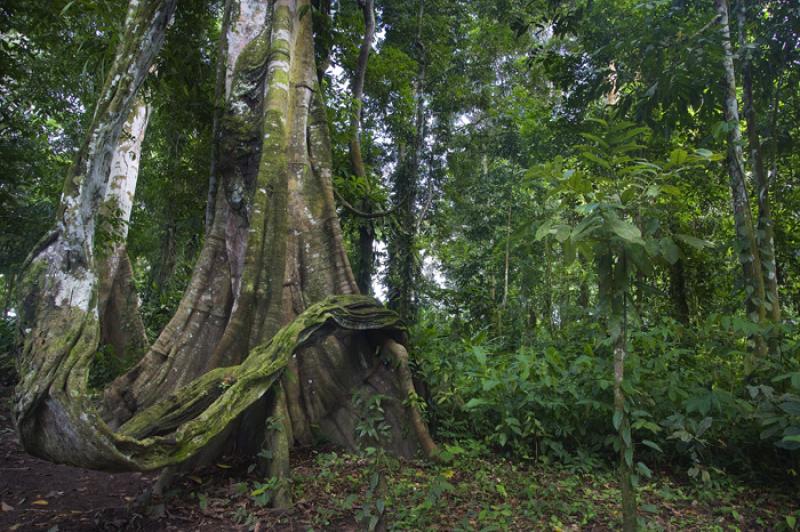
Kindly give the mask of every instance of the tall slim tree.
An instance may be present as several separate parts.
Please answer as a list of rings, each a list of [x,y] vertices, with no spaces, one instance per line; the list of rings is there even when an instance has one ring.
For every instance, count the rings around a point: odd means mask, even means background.
[[[362,119],[364,87],[369,57],[375,33],[375,13],[373,0],[359,0],[359,5],[363,13],[364,25],[364,32],[352,81],[352,92],[353,104],[351,120],[350,158],[352,170],[355,176],[366,181],[368,177],[362,155],[361,142]],[[362,216],[359,221],[358,232],[358,248],[357,283],[362,293],[370,293],[375,260],[374,253],[375,228],[371,216]],[[368,214],[372,214],[369,198],[366,198],[360,207]]]
[[[737,14],[739,45],[739,55],[742,67],[742,98],[744,114],[747,126],[747,133],[751,170],[757,199],[758,211],[756,227],[756,239],[758,243],[764,278],[766,314],[772,321],[779,321],[781,313],[778,286],[773,224],[770,200],[769,182],[765,167],[757,113],[755,106],[753,90],[752,53],[748,45],[747,32],[747,4],[742,0],[738,1]]]
[[[415,312],[415,284],[418,278],[418,266],[416,234],[417,230],[417,209],[419,173],[425,133],[425,95],[427,62],[425,44],[423,40],[423,25],[425,18],[425,0],[419,0],[417,5],[416,32],[413,42],[418,69],[414,85],[414,105],[413,128],[409,137],[399,139],[397,158],[398,162],[394,177],[394,198],[397,203],[397,227],[389,248],[390,256],[389,286],[390,305],[407,320],[412,320]]]
[[[760,253],[754,229],[750,204],[745,175],[736,80],[734,68],[729,21],[729,14],[727,0],[715,0],[719,21],[723,58],[724,80],[724,114],[727,125],[727,142],[728,148],[727,163],[732,195],[733,210],[736,233],[736,249],[743,272],[743,279],[745,287],[747,314],[753,322],[760,323],[765,319],[765,292]],[[758,351],[764,351],[763,341],[756,338]]]
[[[121,137],[110,164],[110,172],[103,202],[100,208],[100,223],[97,248],[99,284],[98,289],[98,313],[101,330],[101,343],[112,346],[116,356],[126,359],[139,358],[147,348],[147,338],[138,307],[138,296],[133,281],[133,270],[127,250],[126,243],[139,171],[142,147],[151,109],[141,94],[136,100],[121,133]]]

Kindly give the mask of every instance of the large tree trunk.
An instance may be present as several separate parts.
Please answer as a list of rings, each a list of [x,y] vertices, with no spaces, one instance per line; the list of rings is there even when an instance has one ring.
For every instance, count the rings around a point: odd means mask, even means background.
[[[87,365],[98,343],[93,225],[97,209],[93,195],[81,192],[90,185],[102,190],[95,177],[103,159],[96,154],[116,146],[121,122],[117,114],[127,115],[134,93],[163,39],[163,31],[174,2],[151,0],[134,9],[151,14],[146,24],[133,24],[143,35],[121,45],[127,51],[109,77],[111,87],[120,83],[118,74],[136,66],[129,97],[112,112],[100,105],[87,159],[70,180],[77,192],[67,186],[64,214],[56,231],[35,249],[26,272],[22,320],[24,328],[23,381],[18,394],[17,417],[25,449],[49,459],[98,468],[147,469],[178,463],[220,450],[234,423],[239,423],[238,440],[244,451],[273,446],[272,474],[285,474],[291,442],[311,443],[315,435],[351,448],[357,447],[354,428],[360,415],[350,398],[357,393],[385,395],[384,410],[392,432],[383,444],[399,455],[410,456],[420,445],[431,456],[436,450],[415,406],[402,335],[396,317],[360,296],[345,254],[333,197],[331,149],[326,114],[317,82],[308,0],[240,0],[231,13],[228,47],[229,80],[226,110],[220,122],[218,174],[221,180],[213,221],[188,288],[176,314],[143,359],[109,388],[104,399],[103,421],[83,396]],[[267,415],[284,427],[279,435],[263,431]],[[108,119],[118,132],[101,137]],[[375,355],[380,350],[395,359],[392,365]]]
[[[175,7],[175,0],[148,0],[131,4],[126,19],[125,28],[101,94],[85,140],[66,179],[55,226],[35,247],[24,265],[20,288],[20,324],[22,348],[19,363],[21,379],[17,389],[15,413],[22,443],[33,453],[56,458],[72,454],[79,459],[93,454],[96,448],[85,441],[83,428],[94,424],[95,416],[72,404],[73,393],[84,388],[89,365],[99,341],[98,306],[98,278],[95,254],[97,214],[106,192],[113,157],[136,95],[163,41],[167,26]]]
[[[138,308],[139,302],[133,279],[133,271],[127,251],[126,242],[139,170],[141,150],[150,114],[150,107],[141,95],[136,100],[123,129],[119,144],[112,158],[110,175],[106,188],[104,201],[100,211],[100,232],[106,236],[97,248],[97,265],[99,281],[98,292],[98,309],[101,331],[101,344],[112,345],[115,355],[126,361],[140,358],[148,346],[147,338]]]

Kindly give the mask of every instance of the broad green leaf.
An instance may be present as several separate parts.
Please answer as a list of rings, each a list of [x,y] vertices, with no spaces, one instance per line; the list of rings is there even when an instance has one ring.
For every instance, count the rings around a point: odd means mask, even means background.
[[[781,409],[788,414],[796,416],[800,416],[800,401],[786,401],[788,402],[781,403],[780,406]]]
[[[678,239],[687,244],[699,250],[702,249],[714,246],[711,242],[688,235],[679,233],[677,233],[673,236]]]
[[[619,430],[622,420],[623,416],[623,412],[619,410],[615,410],[613,414],[613,419],[612,417],[613,425],[615,430]]]
[[[464,406],[464,410],[471,410],[484,405],[489,404],[489,402],[483,399],[479,398],[471,398]]]
[[[663,450],[654,442],[650,440],[642,440],[642,444],[651,448],[655,450],[660,453],[663,453]]]
[[[540,241],[546,236],[550,233],[550,230],[553,225],[553,220],[547,220],[539,226],[535,234],[535,240]]]
[[[662,255],[666,261],[671,264],[675,264],[680,258],[680,249],[671,238],[665,237],[660,240],[660,247]]]
[[[623,220],[615,216],[608,216],[606,219],[609,229],[622,239],[628,242],[638,244],[644,244],[641,233],[638,227],[629,222]]]

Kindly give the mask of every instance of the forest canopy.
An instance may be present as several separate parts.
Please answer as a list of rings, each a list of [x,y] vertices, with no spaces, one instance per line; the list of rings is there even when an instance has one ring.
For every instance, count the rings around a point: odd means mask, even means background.
[[[454,522],[425,521],[458,498],[455,476],[483,460],[503,460],[535,471],[614,471],[614,515],[539,514],[536,496],[527,495],[533,513],[495,511],[483,525],[522,529],[563,522],[635,529],[648,523],[683,528],[643,494],[669,477],[711,494],[739,478],[796,493],[800,452],[800,8],[795,0],[217,0],[199,1],[7,0],[0,8],[0,385],[14,386],[13,415],[21,444],[31,454],[56,462],[110,471],[167,469],[158,485],[229,455],[258,465],[262,505],[292,507],[290,456],[299,448],[327,445],[364,455],[370,474],[357,522],[365,528],[454,527]],[[436,494],[403,513],[392,467],[419,454],[436,473],[425,489]],[[797,527],[800,508],[783,501],[763,526]],[[491,493],[508,501],[506,486]]]

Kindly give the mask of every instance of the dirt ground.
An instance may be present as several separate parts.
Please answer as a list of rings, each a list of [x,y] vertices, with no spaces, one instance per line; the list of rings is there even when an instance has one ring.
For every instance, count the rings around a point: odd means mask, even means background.
[[[245,464],[215,464],[195,474],[179,478],[167,492],[164,500],[151,499],[146,507],[136,501],[155,480],[156,474],[130,473],[112,474],[55,464],[32,457],[22,449],[12,422],[11,412],[13,388],[0,385],[0,531],[31,531],[42,530],[55,532],[76,531],[167,531],[190,530],[208,531],[235,530],[307,530],[309,523],[307,517],[313,510],[313,505],[299,500],[290,514],[265,508],[247,513],[246,518],[237,518],[235,511],[240,504],[230,496],[234,488],[253,476]],[[312,457],[299,453],[294,464],[295,470],[313,477]],[[351,518],[332,524],[335,530],[356,530]]]
[[[54,464],[33,457],[25,453],[20,445],[12,422],[10,409],[12,389],[0,387],[0,487],[0,530],[48,530],[58,525],[57,530],[118,530],[124,528],[150,530],[155,523],[147,517],[132,511],[131,504],[152,480],[151,476],[139,473],[111,474]]]

